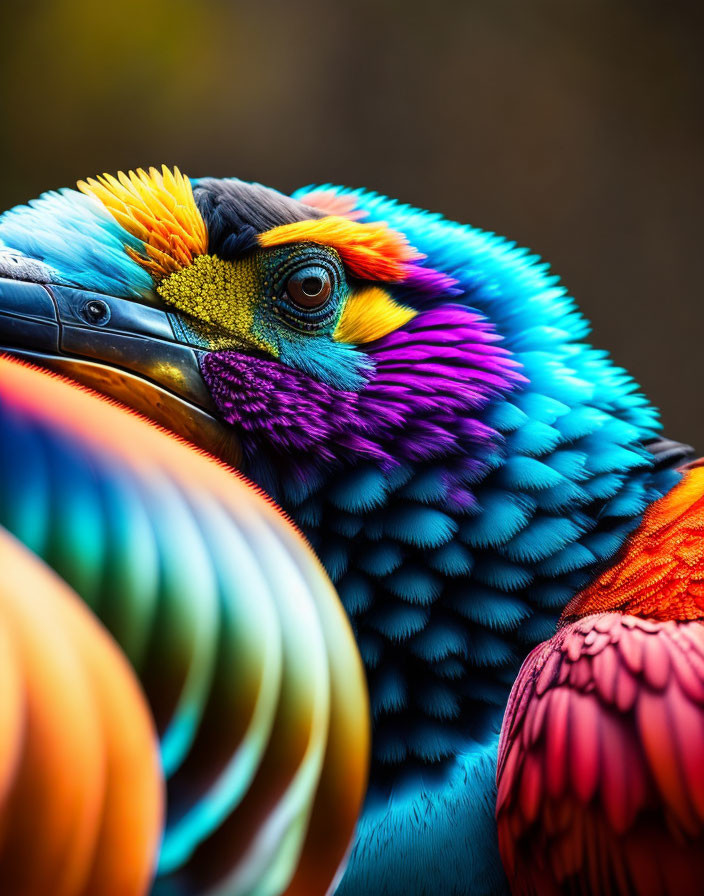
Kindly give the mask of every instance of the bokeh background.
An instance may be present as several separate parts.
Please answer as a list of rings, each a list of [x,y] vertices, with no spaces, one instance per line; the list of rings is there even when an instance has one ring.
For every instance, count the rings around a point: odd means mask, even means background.
[[[217,0],[4,0],[0,16],[3,50],[0,56],[0,207],[6,207],[89,174],[163,162],[177,164],[188,174],[234,175],[289,190],[306,183],[328,181],[371,187],[462,221],[509,235],[549,260],[593,322],[595,344],[609,349],[662,409],[667,433],[704,449],[703,353],[704,337],[703,243],[704,157],[704,4],[699,0],[383,0],[282,2]]]

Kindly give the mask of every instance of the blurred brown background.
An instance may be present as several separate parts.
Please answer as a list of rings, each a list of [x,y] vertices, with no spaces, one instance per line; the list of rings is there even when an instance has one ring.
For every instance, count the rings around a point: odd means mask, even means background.
[[[486,0],[239,2],[232,0],[44,0],[4,1],[0,15],[1,170],[0,208],[95,172],[168,162],[191,174],[237,175],[288,190],[310,182],[329,181],[368,186],[469,223],[506,234],[548,258],[594,323],[594,342],[630,369],[662,411],[668,434],[704,448],[702,256],[704,181],[704,4],[699,0]]]

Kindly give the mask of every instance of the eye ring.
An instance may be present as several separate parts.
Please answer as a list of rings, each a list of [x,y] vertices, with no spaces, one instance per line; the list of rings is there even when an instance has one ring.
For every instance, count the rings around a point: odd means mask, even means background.
[[[310,264],[293,272],[286,281],[284,288],[284,295],[293,306],[306,313],[313,313],[319,311],[328,303],[333,291],[333,279],[329,270],[324,266],[317,264]]]
[[[324,252],[318,246],[300,247],[288,257],[277,271],[272,283],[273,288],[271,296],[274,312],[279,319],[288,329],[308,335],[319,335],[332,330],[339,315],[341,300],[347,290],[343,267],[332,253]]]

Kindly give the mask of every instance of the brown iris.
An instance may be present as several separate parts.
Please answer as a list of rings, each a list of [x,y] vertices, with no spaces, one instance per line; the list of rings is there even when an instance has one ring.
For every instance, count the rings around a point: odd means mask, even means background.
[[[323,306],[328,300],[332,291],[332,281],[330,273],[322,266],[313,265],[299,270],[290,276],[286,283],[285,292],[292,303],[304,309],[317,309]]]

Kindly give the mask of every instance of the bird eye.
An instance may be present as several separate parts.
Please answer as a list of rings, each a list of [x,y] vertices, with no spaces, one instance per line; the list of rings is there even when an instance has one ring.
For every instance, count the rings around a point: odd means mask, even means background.
[[[321,266],[311,266],[301,269],[292,274],[286,282],[285,289],[286,295],[292,303],[301,308],[315,310],[321,308],[328,300],[332,291],[332,280],[329,271]]]

